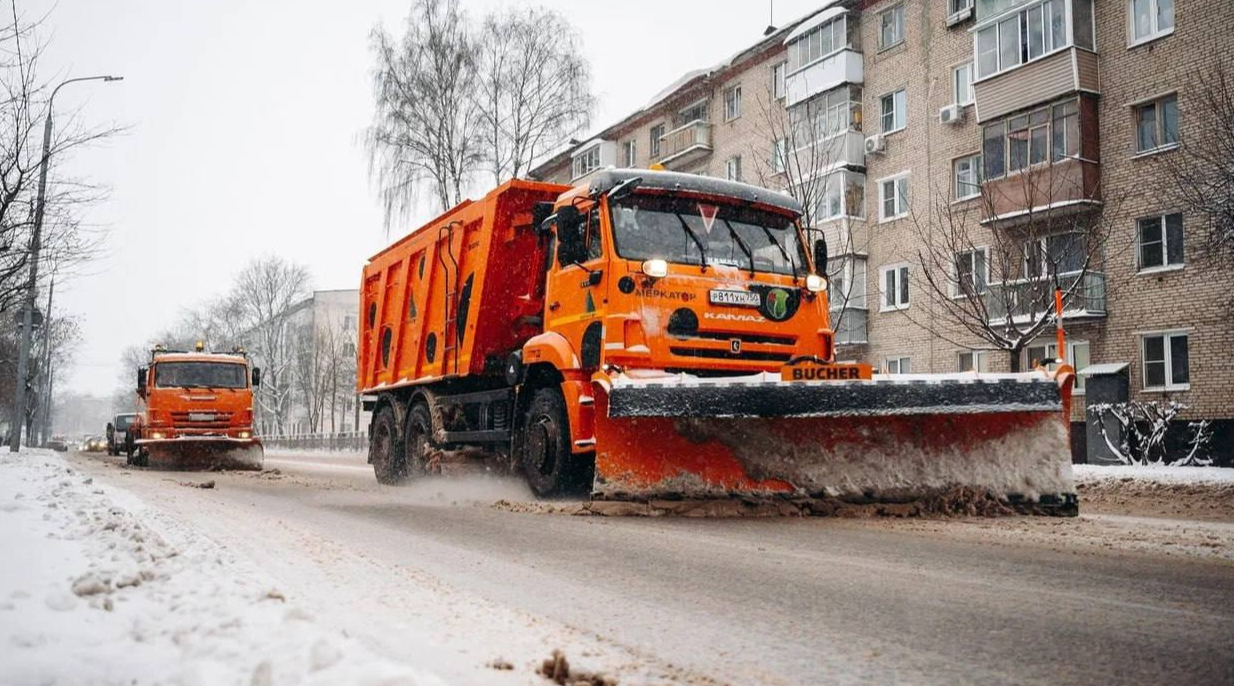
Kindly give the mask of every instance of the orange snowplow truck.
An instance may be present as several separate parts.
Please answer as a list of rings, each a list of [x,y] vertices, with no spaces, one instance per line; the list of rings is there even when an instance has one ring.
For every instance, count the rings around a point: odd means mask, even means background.
[[[260,383],[260,370],[251,366],[242,348],[227,352],[206,352],[200,342],[194,352],[165,350],[161,345],[152,350],[148,366],[137,369],[137,413],[125,434],[125,450],[129,464],[177,469],[261,469],[265,452],[253,426],[253,391]]]
[[[647,500],[720,497],[829,498],[856,502],[913,500],[971,487],[1010,503],[1075,510],[1065,413],[1070,400],[1071,368],[1009,375],[878,375],[866,364],[836,364],[828,313],[825,241],[807,245],[799,203],[787,196],[741,183],[660,171],[607,169],[578,188],[513,179],[479,201],[463,203],[375,255],[363,269],[357,390],[372,413],[369,459],[380,482],[398,484],[456,461],[482,458],[521,472],[541,498],[582,491],[599,500]]]

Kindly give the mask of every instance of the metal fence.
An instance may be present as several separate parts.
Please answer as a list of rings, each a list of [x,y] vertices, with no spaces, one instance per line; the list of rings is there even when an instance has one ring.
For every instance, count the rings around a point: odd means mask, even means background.
[[[334,452],[366,452],[368,448],[368,439],[366,431],[349,432],[302,434],[295,434],[280,436],[262,436],[262,442],[267,448],[325,451]]]

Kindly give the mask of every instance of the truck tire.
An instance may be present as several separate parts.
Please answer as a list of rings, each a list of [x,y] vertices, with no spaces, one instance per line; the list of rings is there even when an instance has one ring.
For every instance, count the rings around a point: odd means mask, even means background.
[[[389,404],[381,406],[373,420],[369,451],[369,456],[377,481],[386,485],[397,485],[405,483],[408,477],[408,472],[403,440],[398,429],[393,408]]]
[[[548,498],[582,494],[589,490],[594,468],[594,458],[573,455],[571,449],[571,436],[564,398],[559,388],[548,387],[536,390],[529,404],[522,431],[522,455],[523,469],[529,485],[537,497]]]
[[[406,435],[404,440],[406,469],[408,477],[413,477],[428,473],[428,469],[433,460],[437,446],[433,438],[433,430],[429,405],[422,401],[416,401],[409,410],[406,425]]]

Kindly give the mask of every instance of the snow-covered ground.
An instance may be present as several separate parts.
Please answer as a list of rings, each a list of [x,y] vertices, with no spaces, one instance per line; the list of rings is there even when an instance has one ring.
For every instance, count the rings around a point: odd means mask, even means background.
[[[257,686],[280,684],[442,684],[440,677],[376,656],[359,643],[318,623],[305,609],[288,600],[264,573],[173,519],[149,508],[125,491],[103,486],[48,452],[32,451],[0,455],[0,654],[0,684],[250,684]]]
[[[1073,472],[1077,482],[1106,480],[1111,479],[1128,479],[1173,484],[1234,484],[1234,468],[1209,467],[1133,466],[1120,465],[1110,466],[1088,465],[1073,465]]]

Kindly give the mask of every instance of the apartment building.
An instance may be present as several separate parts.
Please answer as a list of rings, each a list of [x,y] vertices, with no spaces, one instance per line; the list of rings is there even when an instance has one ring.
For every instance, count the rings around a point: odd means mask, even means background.
[[[1233,63],[1234,2],[1225,0],[838,0],[765,36],[721,64],[686,74],[637,112],[540,165],[533,175],[562,183],[578,182],[604,166],[650,166],[742,180],[790,192],[807,206],[806,227],[829,242],[832,314],[839,356],[897,372],[1007,371],[1057,356],[1050,317],[1055,287],[1065,289],[1066,360],[1076,366],[1125,365],[1132,400],[1177,400],[1189,407],[1180,418],[1216,420],[1220,451],[1234,452],[1234,335],[1230,306],[1234,275],[1199,254],[1205,219],[1177,200],[1167,168],[1226,123],[1208,121],[1196,104],[1195,75]],[[1083,420],[1085,392],[1082,379],[1072,418]],[[976,332],[983,328],[1004,336],[1000,346]]]

